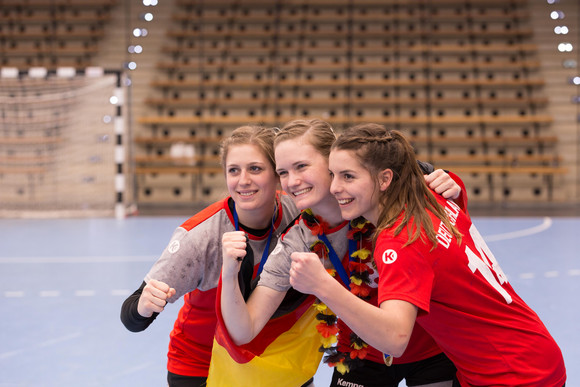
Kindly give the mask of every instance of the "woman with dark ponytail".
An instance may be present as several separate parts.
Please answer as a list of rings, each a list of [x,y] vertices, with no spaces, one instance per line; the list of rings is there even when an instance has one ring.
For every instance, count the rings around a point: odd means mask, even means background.
[[[378,292],[378,307],[365,303],[342,288],[325,272],[315,254],[293,252],[289,283],[297,290],[315,295],[338,315],[366,342],[385,353],[396,356],[405,352],[414,323],[418,324],[427,331],[456,366],[460,386],[531,386],[562,387],[566,380],[566,370],[560,349],[536,313],[518,296],[468,215],[454,202],[435,195],[427,186],[417,165],[412,147],[402,134],[375,124],[363,124],[346,130],[333,145],[329,159],[329,167],[332,176],[331,191],[338,201],[343,219],[353,219],[362,216],[376,226],[373,256],[379,275]]]

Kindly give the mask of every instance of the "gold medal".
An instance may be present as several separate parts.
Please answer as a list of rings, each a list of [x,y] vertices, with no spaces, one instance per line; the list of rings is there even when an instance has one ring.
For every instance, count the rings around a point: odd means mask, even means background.
[[[393,356],[385,354],[383,354],[383,358],[384,362],[387,366],[391,366],[393,362]]]

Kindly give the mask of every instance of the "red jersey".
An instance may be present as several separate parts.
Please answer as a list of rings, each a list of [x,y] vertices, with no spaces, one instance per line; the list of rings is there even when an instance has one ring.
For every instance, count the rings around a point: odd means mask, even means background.
[[[379,271],[379,304],[390,299],[403,300],[413,304],[419,308],[416,322],[428,332],[457,367],[459,380],[462,386],[563,386],[566,380],[566,373],[562,354],[558,346],[534,311],[515,293],[494,257],[468,216],[454,203],[435,195],[440,204],[444,207],[452,224],[456,226],[463,236],[460,245],[443,223],[431,213],[431,217],[437,234],[438,243],[435,249],[422,230],[422,237],[409,245],[404,246],[408,239],[406,227],[395,237],[394,231],[402,218],[390,228],[380,233],[373,256]]]
[[[290,288],[289,275],[291,261],[290,254],[295,251],[310,251],[310,246],[319,241],[319,237],[313,234],[301,217],[284,235],[268,259],[261,276],[259,284],[280,291],[286,291]],[[415,362],[440,354],[441,350],[430,336],[420,327],[420,326],[416,324],[406,351],[401,357],[393,359],[393,363],[398,364]],[[348,223],[345,221],[338,226],[323,230],[338,257],[342,257],[342,263],[345,270],[349,274]],[[340,330],[337,347],[341,352],[349,353],[352,349],[350,339],[351,329],[339,318],[337,323]],[[371,287],[375,289],[370,299],[365,301],[378,306],[376,290],[378,286],[377,274],[370,268]],[[364,359],[383,364],[383,354],[373,347],[369,346],[367,355]],[[325,259],[326,268],[332,268],[330,261]],[[334,277],[344,286],[339,274]]]

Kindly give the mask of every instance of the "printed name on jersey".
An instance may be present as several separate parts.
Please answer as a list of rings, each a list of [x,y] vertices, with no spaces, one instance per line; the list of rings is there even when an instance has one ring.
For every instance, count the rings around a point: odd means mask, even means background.
[[[436,238],[441,246],[447,249],[450,245],[453,239],[453,235],[446,225],[442,222],[441,222],[438,229]],[[452,201],[448,200],[446,205],[444,209],[452,226],[456,224],[457,218],[460,212],[460,208],[457,204]]]
[[[461,210],[459,206],[454,202],[448,199],[447,204],[444,208],[445,211],[451,224],[455,226],[457,221],[458,216]]]

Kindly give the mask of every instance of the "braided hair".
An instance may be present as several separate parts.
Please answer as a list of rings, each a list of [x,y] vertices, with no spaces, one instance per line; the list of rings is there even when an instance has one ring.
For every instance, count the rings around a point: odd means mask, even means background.
[[[374,176],[386,169],[390,169],[393,173],[392,181],[386,190],[379,193],[380,214],[375,234],[375,240],[380,232],[392,226],[402,214],[403,219],[394,232],[395,237],[406,227],[409,237],[406,246],[421,237],[422,228],[435,249],[437,244],[436,231],[427,210],[432,213],[443,222],[454,235],[460,244],[461,234],[450,222],[443,207],[438,203],[425,181],[423,174],[417,163],[414,150],[403,134],[395,130],[388,130],[382,125],[369,123],[355,126],[345,130],[338,138],[332,146],[332,150],[349,150],[353,152],[361,164]],[[375,181],[375,189],[379,182]]]

